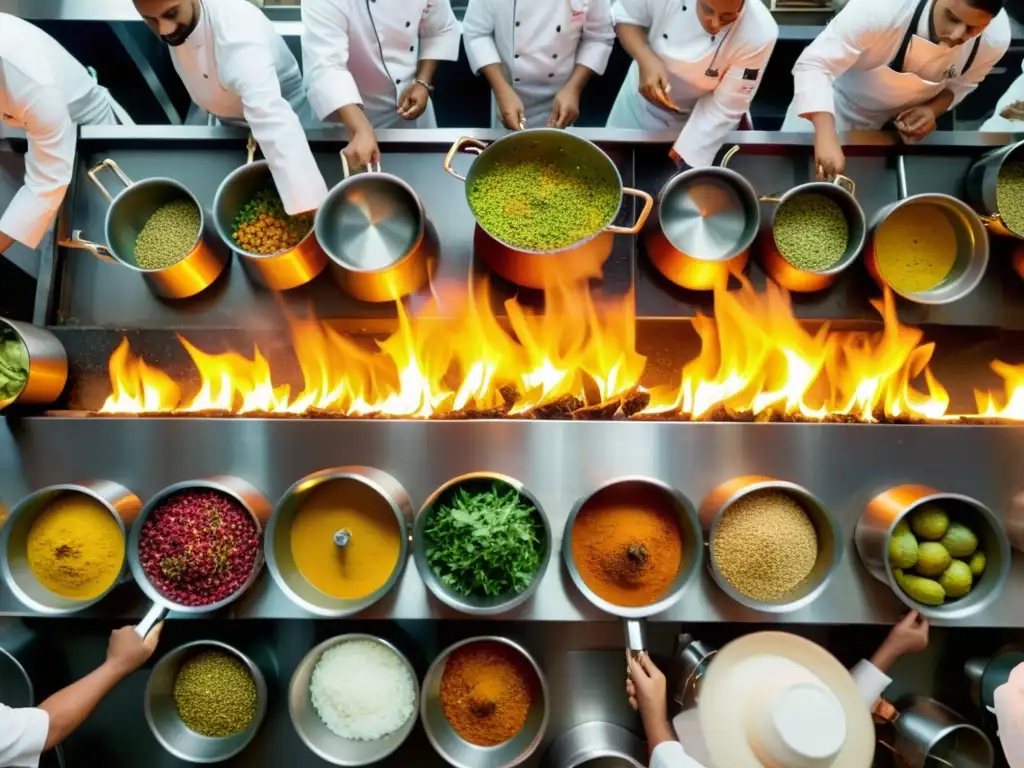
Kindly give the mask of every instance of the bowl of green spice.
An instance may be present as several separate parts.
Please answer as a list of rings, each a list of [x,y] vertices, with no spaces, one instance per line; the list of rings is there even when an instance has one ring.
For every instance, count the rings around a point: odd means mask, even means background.
[[[415,520],[413,536],[414,559],[422,578],[432,593],[445,604],[464,613],[476,615],[493,615],[506,612],[528,600],[537,589],[547,567],[551,550],[551,531],[549,522],[535,497],[517,480],[497,473],[477,472],[452,479],[434,492],[422,506]]]

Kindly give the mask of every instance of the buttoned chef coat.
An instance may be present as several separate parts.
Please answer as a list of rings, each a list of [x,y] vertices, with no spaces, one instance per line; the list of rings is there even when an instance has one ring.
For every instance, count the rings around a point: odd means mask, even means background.
[[[45,710],[34,708],[10,708],[0,703],[0,766],[15,768],[37,768],[46,743],[49,727],[49,715]]]

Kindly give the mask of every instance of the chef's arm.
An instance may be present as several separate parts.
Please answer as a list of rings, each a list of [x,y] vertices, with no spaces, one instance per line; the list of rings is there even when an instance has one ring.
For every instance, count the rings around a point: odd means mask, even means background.
[[[626,23],[616,23],[615,28],[618,39],[623,48],[641,67],[653,61],[660,61],[648,43],[647,32],[643,27]]]
[[[104,663],[95,670],[49,697],[38,706],[49,715],[49,725],[45,748],[49,749],[61,742],[85,721],[105,697],[130,671],[109,663]]]
[[[438,61],[454,61],[458,60],[461,36],[461,29],[453,11],[449,0],[431,0],[421,19],[419,29],[419,58],[421,67],[427,61],[432,61],[434,70],[429,73],[432,78]]]
[[[357,127],[371,127],[360,108],[363,102],[354,78],[348,68],[349,48],[349,31],[347,19],[334,0],[306,0],[300,5],[303,25],[301,44],[305,85],[310,103],[319,119],[324,120],[333,115],[340,119],[354,133]],[[362,119],[355,118],[357,110]]]
[[[589,79],[590,73],[603,74],[612,51],[615,38],[615,32],[612,20],[609,0],[591,0],[586,16],[580,40],[576,52],[575,61],[577,70],[583,67],[589,70],[582,79],[581,87]],[[572,78],[576,77],[575,70]]]
[[[954,93],[948,87],[939,94],[921,105],[927,107],[933,112],[936,117],[946,112],[951,106],[954,100]]]

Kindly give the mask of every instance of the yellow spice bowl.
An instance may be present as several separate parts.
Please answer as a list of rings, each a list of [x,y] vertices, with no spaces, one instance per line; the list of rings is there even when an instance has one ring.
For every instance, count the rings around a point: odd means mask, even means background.
[[[35,521],[56,499],[68,494],[82,494],[99,503],[117,523],[126,547],[127,531],[141,510],[142,503],[139,497],[117,482],[104,480],[92,480],[81,483],[51,485],[34,492],[21,501],[10,513],[0,532],[0,575],[11,593],[29,609],[46,615],[66,615],[85,609],[101,600],[125,578],[128,557],[123,557],[118,576],[104,592],[91,599],[78,599],[66,597],[53,592],[41,583],[30,567],[27,552],[28,535]]]

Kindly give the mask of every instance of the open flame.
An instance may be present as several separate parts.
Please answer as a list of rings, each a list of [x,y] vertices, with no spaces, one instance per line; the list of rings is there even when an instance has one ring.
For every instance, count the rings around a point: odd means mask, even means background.
[[[787,292],[772,284],[760,295],[742,278],[739,290],[714,294],[714,318],[699,314],[692,322],[701,342],[700,354],[683,366],[678,383],[645,389],[640,385],[647,360],[636,351],[633,295],[613,300],[596,300],[585,286],[558,286],[546,291],[543,313],[511,300],[505,302],[506,325],[491,310],[486,282],[461,295],[435,301],[413,316],[398,304],[398,330],[374,347],[366,347],[315,318],[289,318],[292,347],[301,371],[301,389],[275,382],[271,364],[257,347],[249,356],[235,352],[207,353],[178,336],[199,372],[200,387],[188,397],[172,377],[135,356],[125,339],[109,358],[112,391],[100,411],[105,414],[186,413],[284,414],[329,413],[350,416],[428,418],[459,412],[517,416],[563,402],[569,411],[631,400],[641,404],[628,415],[706,419],[724,416],[764,419],[783,416],[816,421],[832,417],[870,422],[880,418],[937,421],[962,418],[948,414],[949,395],[929,369],[935,344],[922,342],[923,331],[899,323],[891,293],[873,303],[883,320],[882,330],[871,332],[832,331],[826,323],[812,332],[794,317]],[[976,393],[979,417],[1024,420],[1024,367],[997,362],[992,367],[1005,381],[1005,394]]]

